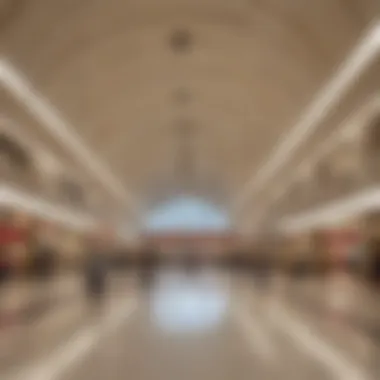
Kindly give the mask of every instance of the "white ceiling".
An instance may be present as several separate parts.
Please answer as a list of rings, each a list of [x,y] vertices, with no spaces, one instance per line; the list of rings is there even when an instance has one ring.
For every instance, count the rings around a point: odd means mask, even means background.
[[[75,0],[18,0],[19,4],[0,30],[1,56],[28,79],[35,90],[57,109],[62,117],[79,136],[100,163],[111,170],[112,178],[135,200],[143,205],[155,203],[181,190],[176,164],[179,146],[178,133],[181,123],[188,122],[194,126],[193,147],[195,177],[187,184],[189,191],[207,197],[228,207],[248,182],[270,157],[276,144],[287,135],[321,87],[332,75],[363,34],[378,11],[376,0],[239,0],[106,0],[79,1]],[[192,38],[188,48],[181,52],[173,51],[170,43],[172,34],[177,31],[187,31]],[[20,111],[4,103],[0,111],[16,122],[26,123]],[[43,123],[33,121],[33,128],[43,128]],[[178,99],[178,92],[188,94],[185,100]]]

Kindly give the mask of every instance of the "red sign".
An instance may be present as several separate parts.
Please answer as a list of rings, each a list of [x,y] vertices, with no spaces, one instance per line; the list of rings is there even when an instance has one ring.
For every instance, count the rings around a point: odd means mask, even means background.
[[[360,233],[356,230],[351,230],[343,229],[341,230],[336,230],[327,232],[327,240],[328,248],[332,255],[335,260],[339,261],[344,261],[347,259],[350,252],[360,241]]]
[[[166,250],[172,251],[192,249],[210,253],[217,252],[232,248],[235,242],[235,238],[233,234],[224,232],[220,233],[207,232],[205,233],[167,233],[151,234],[146,236],[147,243],[157,246]]]
[[[23,241],[25,237],[25,231],[21,229],[16,228],[9,226],[0,226],[0,243],[1,245],[5,245],[9,244]]]

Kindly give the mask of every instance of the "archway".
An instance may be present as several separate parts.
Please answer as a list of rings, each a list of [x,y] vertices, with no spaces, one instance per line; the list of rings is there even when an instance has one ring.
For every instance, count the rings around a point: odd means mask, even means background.
[[[230,222],[227,213],[208,202],[198,198],[189,196],[183,196],[166,202],[153,210],[148,217],[146,223],[146,227],[148,231],[164,232],[168,231],[173,232],[197,232],[206,230],[211,231],[227,230],[230,226]]]
[[[162,253],[177,255],[191,251],[203,255],[211,255],[221,253],[222,250],[228,249],[231,241],[231,222],[228,213],[224,210],[203,199],[191,196],[181,196],[164,203],[154,209],[147,217],[145,228],[148,241],[156,246]]]

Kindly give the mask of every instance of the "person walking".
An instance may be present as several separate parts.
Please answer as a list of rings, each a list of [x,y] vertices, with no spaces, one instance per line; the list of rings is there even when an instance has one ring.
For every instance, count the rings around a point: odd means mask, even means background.
[[[96,238],[91,240],[89,246],[86,253],[85,262],[85,281],[86,293],[88,298],[92,304],[99,305],[102,301],[104,297],[106,290],[106,283],[107,277],[108,265],[107,261],[105,257],[106,250],[104,245],[101,239]]]

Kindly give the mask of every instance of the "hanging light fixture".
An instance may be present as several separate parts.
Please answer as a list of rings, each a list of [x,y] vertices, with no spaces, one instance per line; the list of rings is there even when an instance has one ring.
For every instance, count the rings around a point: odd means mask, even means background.
[[[185,119],[179,122],[176,126],[177,150],[175,162],[176,163],[175,172],[176,170],[175,176],[177,179],[181,192],[189,192],[195,188],[196,174],[195,162],[196,156],[194,140],[195,140],[195,126],[192,121]]]

